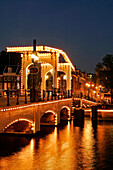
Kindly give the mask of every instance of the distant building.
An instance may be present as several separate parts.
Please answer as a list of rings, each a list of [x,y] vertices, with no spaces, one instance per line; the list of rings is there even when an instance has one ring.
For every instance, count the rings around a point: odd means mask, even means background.
[[[82,72],[78,69],[77,69],[73,72],[72,73],[72,87],[73,95],[76,97],[83,97],[88,99],[88,98],[92,99],[90,98],[96,99],[96,87],[94,79],[93,80],[94,75],[86,73],[87,72]]]
[[[0,89],[1,91],[6,90],[8,89],[13,91],[14,90],[20,89],[21,85],[21,81],[20,72],[21,66],[19,65],[9,65],[5,66],[5,67],[3,71],[3,74],[0,75]]]

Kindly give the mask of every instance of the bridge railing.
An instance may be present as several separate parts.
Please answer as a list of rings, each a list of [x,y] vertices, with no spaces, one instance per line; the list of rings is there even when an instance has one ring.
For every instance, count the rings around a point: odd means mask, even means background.
[[[72,91],[70,90],[64,90],[66,91],[57,89],[51,90],[44,90],[40,91],[42,90],[31,89],[25,90],[14,89],[8,90],[10,89],[5,90],[1,89],[0,92],[0,107],[5,106],[16,105],[33,102],[48,101],[52,100],[56,100],[65,98],[69,98],[72,97]]]
[[[22,90],[22,91],[18,89],[12,89],[8,90],[10,89],[4,90],[5,89],[0,89],[0,107],[8,106],[13,105],[23,104],[29,102],[30,102],[30,96],[28,92],[26,91],[28,90]]]
[[[95,102],[97,102],[97,99],[96,98],[92,98],[92,97],[86,95],[82,95],[82,93],[74,93],[73,96],[74,98],[78,98],[85,99]]]
[[[69,98],[72,97],[72,91],[70,90],[65,90],[65,91],[57,89],[51,90],[44,90],[40,91],[42,90],[31,89],[29,91],[28,89],[30,96],[30,101],[32,102],[43,101],[56,100],[65,98]]]

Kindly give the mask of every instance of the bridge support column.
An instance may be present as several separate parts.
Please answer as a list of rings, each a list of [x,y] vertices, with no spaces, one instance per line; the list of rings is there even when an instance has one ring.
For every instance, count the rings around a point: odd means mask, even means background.
[[[56,90],[57,86],[57,71],[58,59],[56,51],[55,53],[53,53],[54,62],[53,66],[54,70],[53,79],[53,86]]]
[[[74,121],[76,125],[82,125],[83,127],[84,123],[84,110],[80,109],[76,110],[78,109],[74,109]]]
[[[67,70],[68,68],[67,75],[67,90],[71,90],[71,66],[69,64],[68,66]]]
[[[41,73],[42,81],[41,86],[41,90],[46,90],[46,86],[45,75],[46,74],[45,65],[42,65],[41,70],[42,68]]]
[[[24,85],[24,68],[25,58],[24,54],[21,54],[22,61],[21,70],[21,91],[23,89]],[[20,92],[23,94],[23,91]]]

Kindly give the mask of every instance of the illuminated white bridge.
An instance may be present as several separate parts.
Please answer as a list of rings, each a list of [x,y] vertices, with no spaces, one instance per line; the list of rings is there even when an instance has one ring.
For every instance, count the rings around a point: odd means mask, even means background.
[[[1,133],[5,133],[9,127],[10,128],[13,125],[15,125],[22,122],[27,122],[30,131],[28,132],[27,133],[31,133],[35,134],[36,132],[40,131],[40,125],[55,125],[59,124],[61,119],[68,120],[70,120],[71,114],[72,102],[72,98],[69,98],[65,99],[56,100],[52,101],[49,101],[37,103],[26,104],[22,105],[5,107],[0,109],[0,131]],[[18,133],[15,131],[11,131],[8,133]],[[25,133],[27,132],[25,130],[23,133]],[[24,125],[22,125],[23,127],[24,129]],[[20,131],[19,133],[21,133]],[[21,124],[20,125],[21,127]]]
[[[34,58],[35,63],[40,64],[40,70],[38,74],[39,74],[41,78],[40,87],[41,85],[40,90],[46,90],[48,87],[48,80],[50,85],[49,88],[49,89],[58,88],[56,89],[60,88],[62,90],[71,90],[71,72],[75,70],[75,68],[72,63],[70,59],[66,53],[63,50],[51,47],[45,46],[35,46],[35,55],[33,55],[33,46],[27,46],[25,47],[6,47],[8,53],[9,52],[16,52],[21,54],[22,63],[21,68],[21,89],[26,89],[31,88],[29,82],[30,70],[34,64],[32,55]],[[64,86],[65,83],[65,88]]]
[[[45,93],[45,91],[50,91],[50,90],[55,92],[55,95],[59,90],[63,92],[69,93],[69,90],[71,93],[71,72],[75,70],[75,69],[67,54],[62,50],[56,48],[45,46],[36,46],[36,41],[33,41],[34,45],[33,46],[19,47],[6,47],[8,53],[9,52],[16,52],[21,54],[22,63],[21,66],[21,88],[20,86],[21,91],[31,89],[30,94],[32,97],[31,104],[21,105],[17,106],[1,108],[0,113],[0,130],[2,133],[7,131],[7,129],[13,130],[9,127],[13,127],[14,130],[18,126],[19,122],[25,122],[20,126],[24,126],[24,123],[27,122],[29,127],[30,133],[35,133],[40,130],[40,125],[56,125],[60,123],[60,119],[65,119],[69,120],[71,115],[72,99],[73,98],[68,98],[43,102],[37,102],[39,101],[37,96],[39,96],[37,92],[37,95],[36,93],[38,90],[43,91],[43,97]],[[34,98],[37,97],[36,99]],[[38,103],[33,103],[36,102]]]

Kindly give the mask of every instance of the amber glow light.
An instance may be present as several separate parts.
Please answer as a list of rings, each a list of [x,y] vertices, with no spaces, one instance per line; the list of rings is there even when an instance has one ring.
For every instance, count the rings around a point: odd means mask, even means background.
[[[67,76],[65,74],[63,78],[65,81],[67,78]]]
[[[32,53],[31,58],[35,60],[39,60],[39,57],[33,54]]]
[[[88,83],[84,84],[88,87],[90,87],[90,84]]]
[[[54,111],[50,110],[49,110],[46,112],[44,113],[49,113],[50,112],[54,114],[55,116],[55,125],[57,125],[57,115]]]
[[[11,122],[11,123],[4,127],[3,131],[13,124],[19,121],[26,121],[30,123],[31,123],[31,124],[33,128],[33,123],[34,125],[33,121],[27,119],[19,118],[21,119],[16,119],[16,120]]]

